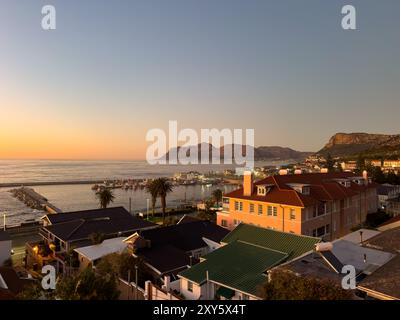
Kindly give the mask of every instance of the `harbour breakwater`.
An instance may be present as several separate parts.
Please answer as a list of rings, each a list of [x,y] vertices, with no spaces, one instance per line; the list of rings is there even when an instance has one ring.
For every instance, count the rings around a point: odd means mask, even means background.
[[[19,200],[32,209],[41,210],[45,211],[49,213],[58,213],[62,212],[61,210],[49,202],[47,198],[44,197],[31,188],[26,187],[23,187],[10,190],[13,196]]]
[[[4,183],[0,183],[0,188],[13,188],[27,186],[47,186],[68,185],[75,185],[94,184],[104,183],[104,180],[86,180],[84,181],[52,181],[38,182],[34,182]]]

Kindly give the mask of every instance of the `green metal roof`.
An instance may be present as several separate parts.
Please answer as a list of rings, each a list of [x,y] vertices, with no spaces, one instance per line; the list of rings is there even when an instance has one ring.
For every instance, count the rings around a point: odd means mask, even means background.
[[[251,294],[256,294],[258,286],[262,284],[266,278],[264,272],[269,269],[277,265],[289,256],[285,253],[241,241],[233,241],[230,243],[220,248],[205,256],[206,260],[180,273],[181,276],[195,283],[201,284],[206,281],[208,272],[208,279],[221,285]]]
[[[322,240],[318,238],[300,235],[268,229],[246,224],[241,224],[220,241],[223,243],[230,243],[239,240],[282,252],[288,253],[288,260],[293,259],[305,253],[314,249],[315,244]]]

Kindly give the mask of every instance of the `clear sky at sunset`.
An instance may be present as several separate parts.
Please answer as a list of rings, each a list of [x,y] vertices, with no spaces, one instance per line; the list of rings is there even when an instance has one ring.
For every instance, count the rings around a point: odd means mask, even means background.
[[[169,120],[177,120],[180,128],[254,128],[256,145],[280,145],[306,151],[317,151],[335,132],[399,133],[400,107],[400,0],[301,1],[295,0],[145,0],[139,1],[67,0],[26,1],[0,0],[0,158],[125,159],[145,159],[146,133],[151,128],[167,128]],[[341,6],[352,3],[357,9],[357,31],[344,31],[341,27]],[[57,11],[57,29],[52,31],[41,30],[41,7],[47,4],[53,4]]]

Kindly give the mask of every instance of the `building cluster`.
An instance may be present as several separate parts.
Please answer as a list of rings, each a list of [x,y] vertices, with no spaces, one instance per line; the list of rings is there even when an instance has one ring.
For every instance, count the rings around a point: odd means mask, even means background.
[[[281,174],[254,182],[252,173],[246,172],[243,177],[243,186],[223,196],[223,210],[217,213],[217,223],[198,219],[192,216],[183,216],[177,224],[163,227],[131,215],[121,207],[44,215],[39,233],[42,240],[26,244],[26,269],[39,272],[44,265],[53,265],[59,274],[70,276],[78,274],[87,268],[95,268],[108,255],[126,253],[143,262],[140,268],[146,267],[146,278],[139,278],[133,274],[126,278],[119,279],[120,299],[159,300],[259,300],[264,298],[262,287],[273,280],[278,274],[289,273],[297,277],[306,277],[330,281],[338,287],[342,286],[343,266],[353,266],[355,288],[351,288],[354,299],[400,299],[400,215],[382,225],[378,230],[359,229],[368,214],[376,211],[385,199],[378,197],[378,192],[382,187],[371,181],[367,175],[359,176],[349,173]],[[31,279],[11,268],[0,268],[0,298],[14,297]],[[7,253],[11,248],[10,237],[4,232],[0,232],[0,264],[8,259]]]

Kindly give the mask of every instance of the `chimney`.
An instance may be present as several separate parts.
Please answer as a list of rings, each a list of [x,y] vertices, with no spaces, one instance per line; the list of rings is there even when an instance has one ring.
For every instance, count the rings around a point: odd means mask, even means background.
[[[364,169],[362,176],[363,174],[363,178],[365,182],[365,184],[368,184],[368,172],[365,170]]]
[[[246,196],[251,196],[253,189],[253,184],[252,175],[251,171],[245,171],[243,177],[243,195]]]

